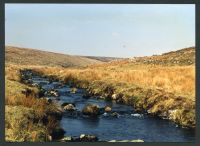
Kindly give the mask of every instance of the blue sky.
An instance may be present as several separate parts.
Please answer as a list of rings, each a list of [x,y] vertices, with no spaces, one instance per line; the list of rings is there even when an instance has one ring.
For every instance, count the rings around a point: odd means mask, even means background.
[[[195,5],[179,4],[168,5],[138,4],[133,4],[129,5],[123,4],[6,4],[5,17],[5,41],[6,45],[31,48],[67,54],[78,55],[103,56],[128,57],[139,56],[144,56],[162,53],[186,47],[195,46]]]

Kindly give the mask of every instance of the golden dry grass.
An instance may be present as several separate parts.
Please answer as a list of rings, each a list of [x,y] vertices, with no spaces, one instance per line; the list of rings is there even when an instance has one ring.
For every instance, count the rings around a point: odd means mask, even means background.
[[[195,65],[185,66],[166,66],[154,65],[153,67],[150,65],[144,65],[137,66],[129,65],[125,66],[120,64],[120,65],[115,64],[115,67],[104,64],[106,65],[98,65],[98,67],[90,67],[83,69],[67,69],[55,67],[48,67],[44,68],[32,67],[32,69],[42,74],[42,75],[53,76],[56,78],[66,82],[67,83],[73,83],[79,87],[86,88],[88,92],[98,96],[102,96],[109,99],[113,94],[115,94],[120,97],[117,101],[127,104],[133,105],[136,109],[140,111],[144,109],[150,112],[151,114],[169,118],[174,121],[183,126],[195,127]],[[170,111],[175,111],[171,113]]]
[[[125,82],[130,84],[134,84],[142,87],[145,88],[164,89],[166,91],[175,93],[177,95],[185,96],[194,99],[195,95],[195,67],[194,65],[188,66],[180,66],[166,67],[158,66],[150,67],[146,65],[142,65],[144,66],[140,66],[140,68],[136,67],[126,68],[123,71],[119,66],[115,66],[115,70],[109,67],[102,67],[81,69],[71,69],[55,68],[51,68],[45,67],[47,68],[36,69],[37,71],[42,72],[45,74],[54,75],[58,76],[61,78],[73,77],[79,80],[84,80],[88,81],[101,80],[107,81],[111,80],[117,82]]]
[[[6,119],[5,124],[6,122],[6,137],[6,141],[48,141],[47,137],[51,130],[59,126],[59,125],[57,120],[52,120],[55,118],[52,116],[47,115],[50,114],[59,114],[60,112],[56,104],[50,104],[44,99],[40,99],[36,97],[38,93],[38,89],[33,87],[29,87],[26,85],[21,83],[20,80],[20,75],[19,70],[22,69],[27,68],[27,66],[19,66],[10,64],[6,64],[5,73],[5,92],[6,114],[5,112]],[[28,96],[23,93],[26,89],[29,89],[32,93]],[[42,122],[44,118],[48,118],[47,122],[45,124]],[[54,123],[51,122],[54,121]]]

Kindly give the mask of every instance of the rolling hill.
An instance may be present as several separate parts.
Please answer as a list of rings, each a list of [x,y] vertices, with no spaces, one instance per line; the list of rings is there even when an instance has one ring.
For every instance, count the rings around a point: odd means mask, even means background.
[[[126,59],[126,58],[110,57],[106,57],[96,56],[84,56],[84,57],[97,60],[104,62],[107,62],[119,60]]]
[[[175,51],[167,52],[169,53],[164,53],[161,55],[156,55],[144,57],[135,57],[130,59],[129,61],[131,62],[147,64],[162,65],[190,65],[195,63],[195,47],[188,47],[190,48],[186,48]]]
[[[76,56],[69,55],[56,53],[43,51],[32,49],[23,48],[8,46],[6,46],[5,49],[5,62],[8,63],[16,64],[21,65],[42,65],[49,66],[68,67],[81,67],[93,64],[97,64],[102,62],[101,61],[94,59],[84,57]]]

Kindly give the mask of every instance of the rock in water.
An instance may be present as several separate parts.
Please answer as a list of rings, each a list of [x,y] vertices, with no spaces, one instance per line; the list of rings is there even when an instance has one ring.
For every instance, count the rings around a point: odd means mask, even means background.
[[[83,142],[94,142],[98,141],[98,138],[94,135],[89,135],[81,134],[80,137],[80,141]]]
[[[39,84],[37,83],[32,83],[32,86],[35,87],[39,87]]]
[[[143,116],[143,114],[134,113],[136,114],[131,114],[131,116],[138,117],[138,118],[142,118]]]
[[[105,108],[105,112],[111,112],[112,110],[113,109],[109,106],[105,106],[104,110]]]
[[[96,116],[100,114],[100,110],[98,105],[92,104],[88,104],[83,108],[82,113],[85,115]]]
[[[59,96],[58,91],[57,91],[53,89],[49,91],[47,91],[43,94],[46,96],[53,96],[58,97]]]
[[[71,88],[70,92],[75,94],[77,92],[77,88]]]
[[[63,109],[67,111],[74,111],[75,109],[74,105],[73,104],[69,104],[65,106],[64,107]]]
[[[60,105],[63,107],[64,107],[69,104],[72,104],[75,108],[75,104],[73,103],[72,103],[65,102]]]
[[[111,114],[111,116],[119,118],[119,114],[116,112],[115,112]]]
[[[66,142],[71,142],[73,140],[71,136],[66,136],[62,139],[61,140],[61,141]]]
[[[111,97],[112,100],[116,100],[117,98],[117,94],[113,94]]]
[[[50,94],[57,97],[59,96],[58,93],[59,92],[54,91],[50,91]]]

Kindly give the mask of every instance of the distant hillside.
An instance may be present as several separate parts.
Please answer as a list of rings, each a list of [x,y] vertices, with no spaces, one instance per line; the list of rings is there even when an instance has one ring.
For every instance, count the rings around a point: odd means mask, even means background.
[[[147,64],[164,65],[190,65],[195,63],[195,47],[191,47],[189,48],[185,48],[180,50],[168,52],[169,53],[163,53],[162,55],[158,55],[143,57],[135,57],[128,60],[131,62]]]
[[[94,64],[101,63],[101,61],[89,58],[77,56],[68,55],[56,53],[49,52],[32,49],[22,48],[7,46],[6,45],[5,52],[5,59],[6,63],[11,63],[25,65],[42,65],[51,66],[70,67],[80,67],[89,65]]]
[[[104,62],[110,62],[108,61],[118,60],[125,59],[125,58],[111,57],[106,57],[92,56],[82,56],[84,57],[97,60]]]

